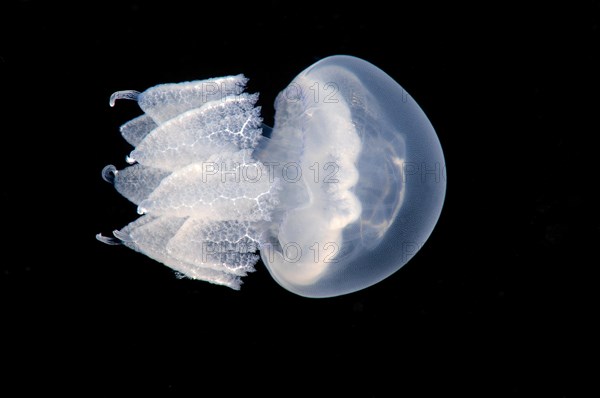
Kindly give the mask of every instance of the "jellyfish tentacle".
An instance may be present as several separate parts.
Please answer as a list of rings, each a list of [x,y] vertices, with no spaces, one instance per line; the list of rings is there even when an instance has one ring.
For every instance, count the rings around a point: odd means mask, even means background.
[[[123,243],[120,240],[113,237],[108,237],[104,236],[100,233],[99,233],[97,234],[96,235],[96,239],[101,242],[108,245],[119,245]]]
[[[110,164],[109,164],[102,169],[101,173],[102,177],[105,181],[110,183],[114,185],[115,179],[118,172],[118,171],[114,165]]]
[[[109,99],[109,103],[110,107],[114,107],[116,100],[124,99],[137,101],[140,94],[141,93],[135,90],[124,90],[122,91],[118,91],[113,93]]]

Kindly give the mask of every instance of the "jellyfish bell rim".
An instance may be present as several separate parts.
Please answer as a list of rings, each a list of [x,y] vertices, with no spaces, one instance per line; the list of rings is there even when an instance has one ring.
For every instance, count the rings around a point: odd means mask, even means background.
[[[309,66],[295,77],[290,84],[298,83],[303,77],[314,77],[314,81],[323,81],[318,78],[320,72],[329,70],[329,74],[350,72],[359,82],[360,86],[350,83],[351,89],[342,93],[351,109],[353,119],[356,112],[362,112],[373,120],[377,117],[388,124],[381,127],[388,135],[394,145],[404,146],[407,158],[415,164],[433,164],[436,171],[438,167],[444,171],[443,180],[435,180],[435,186],[427,180],[419,182],[415,177],[410,181],[401,169],[397,178],[405,179],[400,195],[402,199],[393,219],[381,240],[372,247],[361,247],[362,253],[356,254],[345,264],[338,264],[327,270],[312,284],[296,284],[283,277],[261,250],[261,258],[272,277],[287,290],[302,296],[316,298],[332,297],[351,293],[371,286],[385,279],[401,268],[420,250],[431,234],[441,213],[445,197],[446,184],[445,163],[439,138],[425,113],[406,91],[392,77],[376,66],[365,60],[349,55],[335,55],[324,58]],[[416,215],[421,219],[416,227],[408,218]],[[371,272],[365,263],[373,264],[381,270]],[[360,132],[362,141],[368,139],[364,135],[371,131],[364,130]],[[352,274],[361,274],[361,281],[352,280]],[[355,94],[363,103],[353,101]],[[397,251],[399,242],[404,249]],[[278,133],[275,125],[272,136]],[[351,90],[365,91],[357,93]],[[398,121],[398,115],[404,119]],[[391,261],[395,255],[398,259]]]

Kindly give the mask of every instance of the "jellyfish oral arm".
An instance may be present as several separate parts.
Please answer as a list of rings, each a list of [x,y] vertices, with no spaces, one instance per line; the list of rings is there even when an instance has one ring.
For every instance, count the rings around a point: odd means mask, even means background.
[[[114,233],[115,239],[98,235],[100,241],[111,244],[121,243],[167,265],[185,276],[239,289],[242,276],[254,271],[254,266],[259,258],[256,254],[260,241],[260,224],[269,220],[271,210],[277,199],[276,186],[266,178],[251,180],[245,177],[266,174],[263,164],[252,159],[252,153],[261,133],[260,109],[254,106],[258,96],[242,93],[247,78],[240,75],[223,78],[156,86],[142,93],[123,91],[111,95],[111,106],[117,98],[136,100],[145,114],[125,124],[121,129],[125,138],[136,147],[128,157],[135,164],[122,170],[107,165],[102,174],[125,197],[138,205],[138,211],[142,216],[124,228]]]

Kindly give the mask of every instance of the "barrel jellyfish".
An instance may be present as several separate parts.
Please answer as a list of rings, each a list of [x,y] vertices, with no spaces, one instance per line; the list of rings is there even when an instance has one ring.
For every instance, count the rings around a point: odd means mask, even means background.
[[[172,268],[178,275],[239,289],[244,276],[253,271],[260,258],[271,275],[283,288],[305,297],[328,297],[346,294],[371,286],[394,273],[412,258],[429,237],[441,213],[446,189],[445,164],[441,145],[431,123],[412,97],[386,73],[365,60],[350,56],[330,56],[303,70],[276,98],[274,128],[263,125],[257,95],[244,92],[248,78],[241,75],[154,86],[141,93],[133,90],[115,92],[110,99],[111,107],[119,99],[135,99],[144,113],[121,126],[121,134],[135,148],[125,160],[132,165],[120,170],[109,164],[101,173],[124,196],[137,205],[140,217],[109,237],[98,234],[96,239],[109,244],[122,244]]]

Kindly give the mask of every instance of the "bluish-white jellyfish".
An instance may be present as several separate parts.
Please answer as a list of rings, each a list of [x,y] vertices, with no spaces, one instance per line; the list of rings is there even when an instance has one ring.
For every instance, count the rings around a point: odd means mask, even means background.
[[[155,86],[143,92],[119,91],[110,96],[111,107],[119,99],[136,100],[144,114],[122,125],[121,135],[135,148],[126,159],[132,165],[119,171],[112,164],[103,169],[103,175],[121,194],[138,206],[140,217],[110,237],[96,235],[103,243],[124,245],[169,266],[184,276],[239,289],[242,277],[253,271],[260,257],[274,280],[291,292],[308,297],[330,297],[357,291],[383,280],[407,263],[428,239],[441,213],[446,189],[445,163],[440,142],[426,115],[408,93],[388,75],[370,63],[352,56],[333,56],[321,60],[300,73],[276,98],[274,128],[263,126],[256,95],[243,92],[248,79],[241,75]]]

